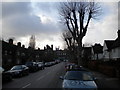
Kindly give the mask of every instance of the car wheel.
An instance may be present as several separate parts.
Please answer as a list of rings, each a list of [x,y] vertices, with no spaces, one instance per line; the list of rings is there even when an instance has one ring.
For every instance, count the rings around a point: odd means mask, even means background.
[[[18,75],[21,77],[24,75],[21,73]]]
[[[27,75],[29,75],[29,71],[27,71]]]
[[[12,76],[9,76],[9,81],[12,81]]]

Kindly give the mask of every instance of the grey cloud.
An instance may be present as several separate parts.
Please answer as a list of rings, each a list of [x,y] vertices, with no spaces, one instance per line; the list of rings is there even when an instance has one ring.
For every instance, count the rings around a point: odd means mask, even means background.
[[[2,5],[2,18],[7,17],[13,15],[22,14],[25,13],[23,14],[28,13],[31,11],[30,2],[3,2]]]
[[[59,4],[59,2],[38,2],[34,4],[36,5],[35,6],[41,11],[45,12],[49,12],[50,13],[55,11],[55,9],[59,8],[57,7]],[[53,9],[54,9],[54,10],[53,11]]]
[[[32,14],[30,14],[31,12],[32,11],[28,8],[29,4],[30,3],[26,3],[26,2],[24,3],[4,3],[3,8],[3,16],[7,16],[5,17],[4,17],[2,21],[3,33],[3,38],[6,37],[20,37],[33,34],[37,35],[41,33],[41,34],[44,33],[44,35],[49,36],[50,34],[54,36],[54,35],[60,31],[57,23],[55,23],[51,21],[50,21],[47,23],[43,23],[41,22],[41,18]],[[23,6],[20,6],[21,5]]]
[[[17,36],[21,36],[27,34],[25,35],[34,34],[42,33],[49,34],[54,34],[58,32],[58,30],[57,25],[53,24],[54,23],[42,24],[39,17],[32,15],[23,15],[21,16],[20,16],[8,19],[3,19],[3,34],[7,33],[8,32],[12,35]]]
[[[36,2],[38,3],[34,3],[34,9],[35,13],[36,11],[45,15],[51,16],[53,18],[58,18],[59,16],[58,17],[58,13],[57,9],[58,11],[58,6],[59,2]]]
[[[19,36],[27,34],[31,34],[35,32],[35,31],[39,31],[40,26],[41,24],[40,25],[40,21],[39,17],[27,15],[26,14],[24,15],[17,16],[13,18],[12,17],[8,19],[7,17],[7,19],[3,19],[3,23],[2,21],[3,25],[3,34],[6,34],[4,33],[9,32],[9,36],[11,34],[12,35]]]
[[[51,10],[51,4],[49,2],[45,3],[46,2],[39,2],[41,3],[36,3],[36,8],[37,6],[39,10],[45,12],[49,12],[50,14]]]

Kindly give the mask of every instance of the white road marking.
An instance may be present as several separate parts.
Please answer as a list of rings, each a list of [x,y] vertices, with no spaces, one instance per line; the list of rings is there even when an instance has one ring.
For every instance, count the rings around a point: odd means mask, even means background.
[[[41,77],[36,80],[39,80],[45,77],[46,76],[41,76]]]
[[[21,88],[25,88],[31,85],[31,83],[28,84]]]

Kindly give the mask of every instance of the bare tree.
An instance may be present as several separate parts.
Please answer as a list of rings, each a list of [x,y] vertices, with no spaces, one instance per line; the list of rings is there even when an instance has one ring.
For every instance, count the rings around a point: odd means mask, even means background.
[[[93,17],[94,20],[99,14],[100,16],[101,7],[100,9],[100,5],[99,7],[98,4],[94,2],[62,2],[59,9],[59,13],[61,17],[62,20],[61,21],[66,25],[68,30],[71,34],[73,41],[77,43],[77,54],[76,56],[78,60],[77,59],[78,63],[78,64],[82,64],[81,56],[82,48],[82,41],[84,36],[85,36],[88,29],[88,24],[89,26],[90,21]],[[70,42],[68,45],[68,41],[69,43],[70,41],[68,38],[67,40],[65,39],[66,42],[69,48]]]
[[[76,52],[75,48],[76,50],[76,43],[71,34],[70,31],[65,30],[62,35],[64,41],[66,42],[68,50],[68,55],[70,59],[70,61],[74,62],[74,61],[76,57],[75,58]]]

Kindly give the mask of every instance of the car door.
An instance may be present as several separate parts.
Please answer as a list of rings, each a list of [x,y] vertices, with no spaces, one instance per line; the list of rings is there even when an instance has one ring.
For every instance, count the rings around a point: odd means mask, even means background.
[[[25,66],[23,64],[22,67],[23,74],[27,73],[25,72],[27,71]]]

